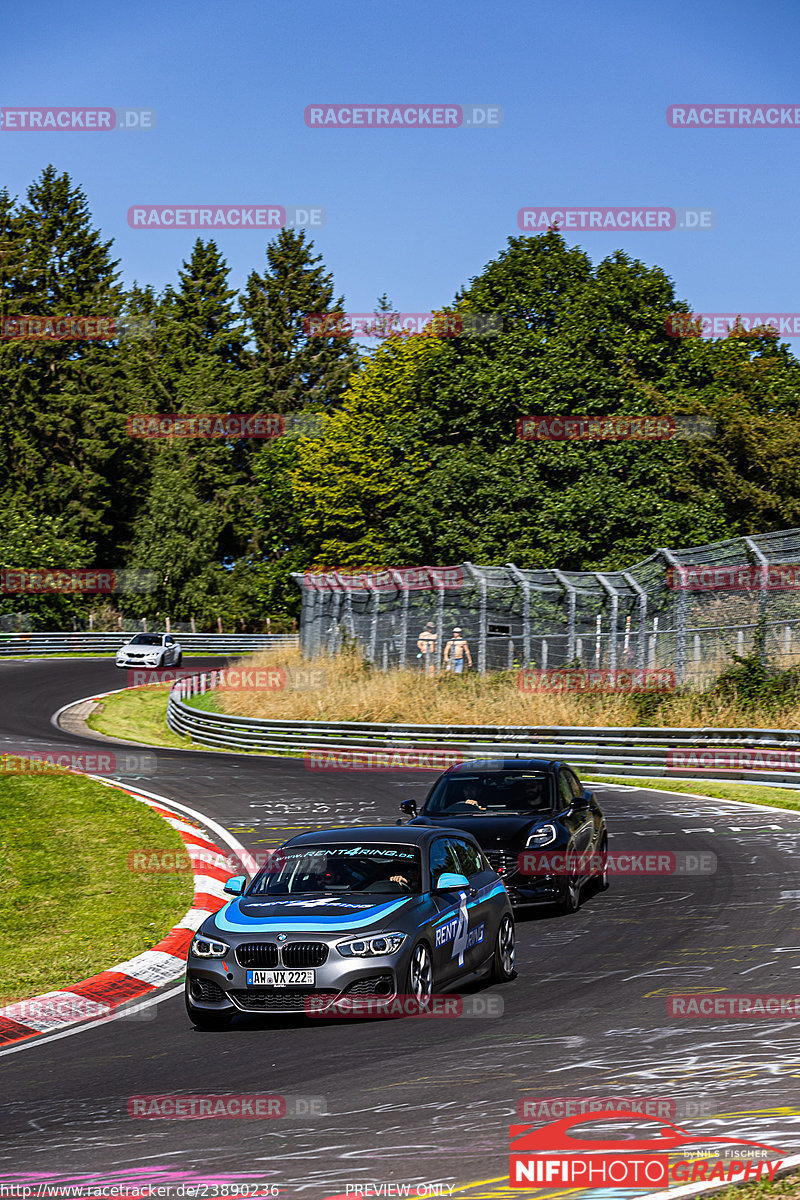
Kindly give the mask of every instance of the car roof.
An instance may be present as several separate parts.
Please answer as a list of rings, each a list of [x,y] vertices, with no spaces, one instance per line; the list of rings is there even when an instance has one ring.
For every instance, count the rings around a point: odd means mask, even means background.
[[[558,768],[568,765],[561,760],[555,760],[519,756],[511,757],[479,759],[454,765],[445,772],[446,775],[468,774],[477,770],[500,771],[507,771],[518,770],[523,771],[536,770],[545,773],[554,773]]]
[[[387,826],[350,827],[345,828],[323,829],[300,834],[282,844],[286,846],[293,846],[318,843],[323,840],[330,844],[345,844],[353,842],[416,845],[423,846],[446,833],[450,833],[477,843],[472,835],[456,828],[402,825],[394,824]]]

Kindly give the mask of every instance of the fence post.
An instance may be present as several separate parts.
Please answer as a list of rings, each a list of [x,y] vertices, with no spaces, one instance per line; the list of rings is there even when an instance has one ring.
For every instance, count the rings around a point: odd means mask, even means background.
[[[568,593],[568,630],[567,653],[567,665],[572,664],[576,651],[575,643],[576,639],[576,613],[577,589],[561,571],[553,569],[552,574],[561,585]]]
[[[637,660],[637,667],[643,670],[646,666],[646,640],[647,636],[646,625],[648,606],[648,598],[646,590],[640,585],[630,572],[624,572],[623,577],[632,589],[636,592],[639,612],[638,618],[639,622],[638,631]]]
[[[751,537],[744,537],[744,541],[757,560],[761,568],[759,603],[759,615],[756,633],[756,646],[762,666],[767,666],[766,626],[767,593],[769,561]]]
[[[402,593],[401,622],[399,654],[398,666],[402,671],[406,666],[407,652],[409,604],[409,585],[396,569],[390,569],[390,574]]]
[[[514,563],[507,563],[506,568],[511,576],[520,584],[522,590],[523,604],[523,667],[529,667],[531,659],[530,634],[530,582]]]
[[[618,616],[619,606],[619,595],[617,591],[603,574],[595,572],[594,575],[611,599],[611,609],[609,639],[609,665],[611,670],[615,670],[617,666]]]
[[[478,672],[482,675],[486,675],[487,643],[487,636],[488,632],[487,625],[487,583],[485,574],[480,574],[473,564],[465,562],[464,566],[469,572],[473,579],[478,582],[480,589],[479,638],[478,649]]]
[[[671,551],[665,548],[660,548],[656,553],[660,554],[678,574],[678,589],[676,599],[676,642],[675,665],[676,682],[679,686],[684,683],[686,654],[687,616],[687,598],[686,585],[687,568],[681,565]]]

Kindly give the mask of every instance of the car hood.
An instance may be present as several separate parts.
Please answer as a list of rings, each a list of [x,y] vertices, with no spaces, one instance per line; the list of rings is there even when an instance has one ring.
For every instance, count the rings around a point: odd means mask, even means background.
[[[554,821],[554,815],[522,816],[510,815],[491,815],[472,817],[464,815],[434,817],[424,817],[416,823],[459,829],[471,833],[483,848],[493,848],[524,843],[530,830],[537,825]]]
[[[386,898],[381,901],[333,896],[305,900],[293,899],[279,899],[255,896],[238,898],[227,905],[212,918],[217,930],[245,934],[280,932],[338,932],[364,929],[393,918],[405,908],[415,903],[417,898],[401,896]]]

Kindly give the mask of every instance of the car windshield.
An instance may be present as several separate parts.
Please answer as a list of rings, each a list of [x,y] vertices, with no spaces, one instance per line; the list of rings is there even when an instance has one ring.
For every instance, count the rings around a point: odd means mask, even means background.
[[[422,811],[427,816],[449,815],[494,816],[501,814],[522,815],[552,811],[550,778],[543,772],[514,770],[450,775],[441,780],[427,801]]]
[[[161,636],[153,634],[138,634],[130,640],[130,645],[145,646],[161,646]]]
[[[310,894],[321,895],[356,893],[416,894],[421,891],[421,862],[419,849],[413,845],[366,843],[285,846],[276,850],[247,891],[247,896],[264,895]]]

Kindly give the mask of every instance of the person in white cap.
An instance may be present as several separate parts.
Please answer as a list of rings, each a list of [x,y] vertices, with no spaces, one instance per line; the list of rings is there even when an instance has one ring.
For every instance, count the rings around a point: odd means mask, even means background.
[[[444,650],[444,662],[446,670],[451,670],[455,673],[463,673],[465,658],[468,666],[472,667],[472,660],[468,645],[462,634],[462,627],[454,627],[453,636],[447,643]]]

